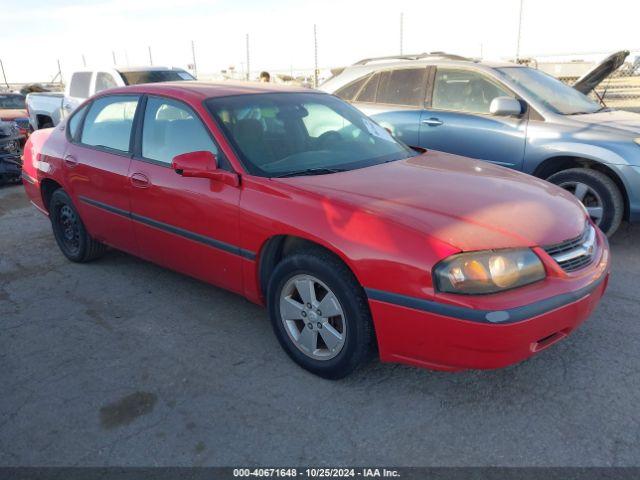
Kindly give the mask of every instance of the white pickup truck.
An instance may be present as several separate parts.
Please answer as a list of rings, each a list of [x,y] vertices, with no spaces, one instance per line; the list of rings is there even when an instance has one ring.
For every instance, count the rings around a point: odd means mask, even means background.
[[[73,72],[64,92],[53,92],[33,93],[27,94],[26,103],[30,125],[33,130],[52,127],[58,124],[65,116],[69,114],[85,100],[98,92],[112,88],[144,83],[152,83],[170,81],[187,81],[196,79],[184,69],[167,67],[123,67],[124,68],[86,69]]]

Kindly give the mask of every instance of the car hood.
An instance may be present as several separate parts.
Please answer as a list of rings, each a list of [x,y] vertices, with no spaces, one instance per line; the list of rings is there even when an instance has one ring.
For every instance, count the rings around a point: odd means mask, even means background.
[[[402,223],[461,250],[470,250],[551,245],[578,236],[584,229],[586,216],[576,199],[569,193],[549,183],[527,175],[488,163],[439,152],[430,151],[422,155],[403,160],[335,174],[298,177],[278,180],[386,218],[389,221]]]
[[[577,90],[585,94],[589,93],[601,83],[606,78],[623,64],[630,52],[625,50],[614,53],[606,58],[577,80],[573,86]]]
[[[0,112],[0,120],[6,121],[10,121],[15,120],[21,118],[27,118],[28,116],[27,111],[23,109],[2,109]]]
[[[589,114],[576,115],[571,117],[575,121],[580,123],[587,124],[600,128],[607,128],[621,130],[635,135],[640,133],[640,114],[631,112],[613,110],[611,111],[605,111]]]

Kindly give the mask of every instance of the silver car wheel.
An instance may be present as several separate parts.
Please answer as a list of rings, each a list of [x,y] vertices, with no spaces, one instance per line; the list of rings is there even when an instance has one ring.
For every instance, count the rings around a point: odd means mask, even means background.
[[[338,355],[344,346],[347,332],[346,324],[343,310],[335,294],[320,280],[310,275],[300,274],[293,277],[286,282],[280,294],[280,317],[287,334],[295,346],[307,356],[316,360],[326,361]]]
[[[589,215],[596,225],[600,225],[604,215],[603,202],[599,194],[592,188],[584,183],[578,182],[565,182],[559,184],[559,186],[572,193],[585,207]]]

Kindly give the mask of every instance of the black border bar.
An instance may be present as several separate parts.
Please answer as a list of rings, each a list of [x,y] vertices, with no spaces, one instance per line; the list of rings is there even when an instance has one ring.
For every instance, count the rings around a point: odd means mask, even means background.
[[[225,242],[193,232],[131,212],[94,200],[84,196],[78,196],[83,203],[102,209],[111,213],[125,217],[138,222],[188,239],[250,260],[255,260],[256,254],[250,251]]]

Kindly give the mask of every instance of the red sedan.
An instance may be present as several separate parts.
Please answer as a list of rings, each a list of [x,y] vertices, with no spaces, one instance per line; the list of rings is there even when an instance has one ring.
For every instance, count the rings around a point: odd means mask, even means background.
[[[607,241],[572,195],[546,182],[498,166],[437,152],[416,153],[353,107],[333,96],[304,89],[278,88],[272,85],[167,83],[115,89],[90,99],[58,127],[33,133],[24,152],[24,186],[34,205],[50,217],[55,238],[62,252],[73,262],[93,261],[111,246],[240,294],[267,307],[276,336],[289,356],[304,368],[327,378],[341,378],[360,364],[377,348],[381,360],[443,370],[498,368],[523,360],[564,338],[591,314],[606,288],[611,263]]]

